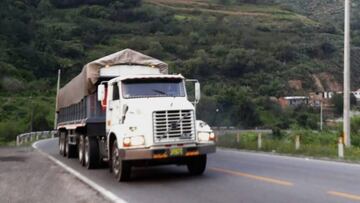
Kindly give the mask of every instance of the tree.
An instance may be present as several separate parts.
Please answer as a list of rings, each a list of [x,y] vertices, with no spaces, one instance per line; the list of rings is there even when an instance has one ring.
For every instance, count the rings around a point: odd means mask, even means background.
[[[281,42],[276,49],[275,54],[276,58],[282,62],[287,63],[296,60],[298,57],[298,55],[294,46],[286,42]]]
[[[225,73],[227,76],[232,77],[238,77],[243,75],[246,71],[248,61],[248,57],[247,52],[245,49],[233,49],[229,51],[229,52],[226,56],[224,65]]]
[[[7,142],[11,141],[16,140],[16,136],[21,132],[21,130],[16,122],[12,122],[11,121],[7,122],[4,122],[0,123],[0,142]]]
[[[335,113],[338,115],[341,115],[343,112],[343,95],[341,94],[336,94],[331,98],[331,102],[334,106]],[[354,95],[352,94],[350,94],[350,104],[351,106],[356,104],[356,99]]]

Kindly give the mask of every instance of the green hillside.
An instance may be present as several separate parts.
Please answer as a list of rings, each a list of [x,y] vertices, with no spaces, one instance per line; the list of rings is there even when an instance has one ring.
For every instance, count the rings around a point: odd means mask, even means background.
[[[313,81],[314,76],[318,75],[326,90],[331,90],[328,79],[320,76],[325,74],[341,85],[342,77],[342,30],[340,17],[334,16],[335,20],[329,20],[327,12],[312,15],[315,7],[309,8],[292,0],[166,0],[1,0],[0,5],[0,128],[7,132],[13,131],[18,132],[29,130],[29,120],[33,107],[38,106],[34,117],[40,119],[41,115],[47,115],[45,120],[37,121],[34,130],[52,126],[53,108],[57,70],[62,69],[63,85],[79,72],[85,63],[125,48],[131,48],[168,62],[172,73],[180,73],[190,78],[198,78],[201,82],[204,95],[198,112],[200,118],[214,125],[231,125],[241,127],[273,127],[288,128],[291,124],[298,123],[305,127],[316,128],[316,118],[312,110],[299,109],[283,111],[274,103],[269,100],[270,96],[301,95],[320,88]],[[354,21],[354,46],[360,45],[360,40],[356,34],[360,28],[360,20]],[[353,87],[359,87],[360,71],[353,67]],[[294,80],[301,81],[300,88],[293,88],[288,82]],[[327,2],[338,9],[338,1],[320,0],[318,2]],[[355,9],[360,10],[356,4]]]

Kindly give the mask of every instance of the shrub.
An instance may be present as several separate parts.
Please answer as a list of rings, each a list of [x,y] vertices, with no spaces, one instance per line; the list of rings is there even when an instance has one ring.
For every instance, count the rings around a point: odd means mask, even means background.
[[[18,123],[9,121],[5,122],[0,123],[0,142],[7,142],[11,141],[16,140],[16,136],[21,132],[21,128]]]
[[[1,79],[1,85],[2,89],[3,89],[8,92],[13,93],[17,93],[23,90],[25,86],[24,85],[22,81],[18,79],[11,77],[5,77]]]

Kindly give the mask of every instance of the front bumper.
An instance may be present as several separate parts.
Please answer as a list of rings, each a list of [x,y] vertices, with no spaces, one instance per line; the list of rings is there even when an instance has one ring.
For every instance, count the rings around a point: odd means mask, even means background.
[[[194,156],[198,155],[202,155],[210,153],[214,153],[216,151],[216,147],[215,144],[197,144],[193,146],[189,146],[165,147],[153,147],[141,149],[119,149],[120,155],[120,157],[124,160],[151,160],[153,159],[172,158]],[[182,149],[182,153],[175,156],[171,156],[171,150],[176,148],[177,149],[181,148]]]

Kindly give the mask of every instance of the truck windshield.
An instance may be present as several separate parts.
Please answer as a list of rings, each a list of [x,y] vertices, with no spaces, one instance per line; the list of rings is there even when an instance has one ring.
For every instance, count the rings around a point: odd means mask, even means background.
[[[160,79],[131,79],[123,81],[122,87],[123,97],[126,98],[131,98],[152,97],[184,97],[185,95],[184,87],[182,79]]]

